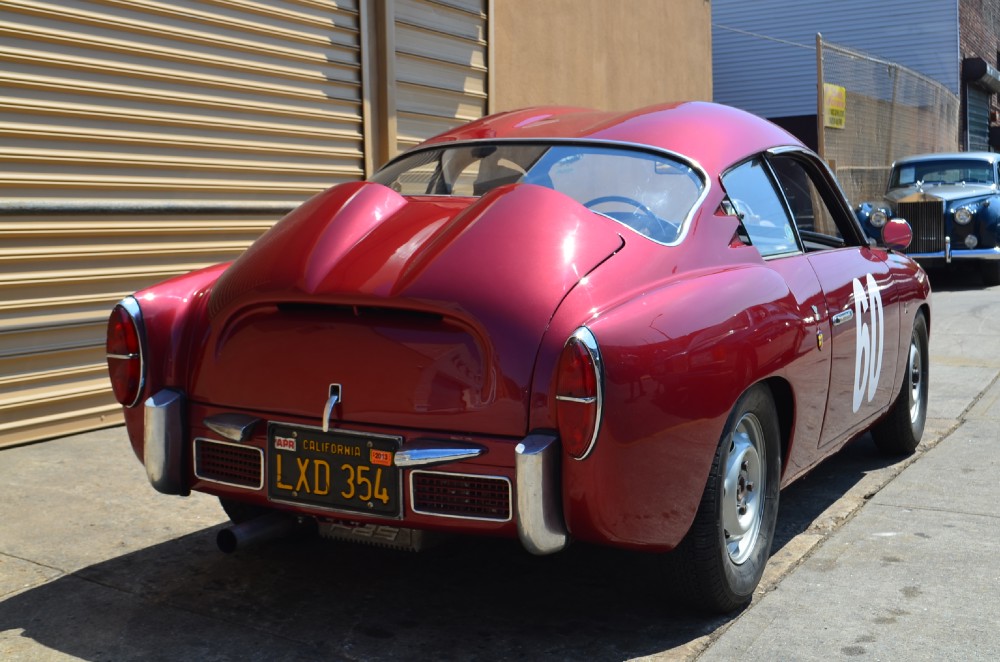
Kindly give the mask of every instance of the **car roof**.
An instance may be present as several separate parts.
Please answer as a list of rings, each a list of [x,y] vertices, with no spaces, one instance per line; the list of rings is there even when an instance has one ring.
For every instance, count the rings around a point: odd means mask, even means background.
[[[669,151],[688,158],[710,173],[716,174],[749,156],[772,148],[786,146],[804,147],[799,140],[773,123],[741,110],[720,104],[694,101],[656,105],[629,112],[611,112],[563,106],[543,106],[492,115],[438,135],[422,144],[426,145],[457,141],[490,140],[540,140],[548,139],[609,141],[642,145]]]
[[[1000,158],[1000,153],[978,151],[976,152],[953,152],[929,153],[910,156],[899,159],[894,162],[893,166],[923,161],[943,160],[947,159],[951,160],[988,161],[995,164]]]

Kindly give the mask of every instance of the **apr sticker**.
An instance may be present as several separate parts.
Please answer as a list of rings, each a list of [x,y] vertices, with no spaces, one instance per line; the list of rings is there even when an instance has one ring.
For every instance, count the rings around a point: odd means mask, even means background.
[[[289,437],[275,436],[274,443],[275,449],[281,450],[296,451],[296,439]]]
[[[857,328],[856,353],[853,395],[853,411],[858,412],[865,398],[870,402],[876,393],[882,365],[884,345],[883,306],[878,285],[872,275],[867,274],[864,286],[858,278],[853,279],[853,291],[855,303],[855,317]]]

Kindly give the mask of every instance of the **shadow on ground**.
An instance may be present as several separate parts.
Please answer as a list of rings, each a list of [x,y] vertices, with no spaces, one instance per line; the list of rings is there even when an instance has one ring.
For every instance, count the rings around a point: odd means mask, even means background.
[[[458,539],[418,555],[310,539],[279,540],[226,557],[215,548],[216,526],[92,566],[8,598],[0,606],[0,632],[13,630],[49,649],[86,660],[195,658],[203,660],[391,659],[490,660],[535,658],[617,660],[680,648],[726,624],[734,616],[708,618],[690,613],[657,577],[659,564],[636,558],[637,554],[577,545],[553,557],[532,557],[510,540]],[[868,472],[888,464],[863,437],[783,493],[775,549],[779,549]]]

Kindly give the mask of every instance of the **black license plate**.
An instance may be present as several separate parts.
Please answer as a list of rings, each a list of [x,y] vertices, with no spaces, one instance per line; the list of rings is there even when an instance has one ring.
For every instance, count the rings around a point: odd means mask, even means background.
[[[399,471],[393,464],[394,453],[400,446],[400,438],[364,434],[334,430],[326,432],[317,429],[270,422],[268,429],[268,493],[271,500],[397,518],[401,515],[401,484]]]

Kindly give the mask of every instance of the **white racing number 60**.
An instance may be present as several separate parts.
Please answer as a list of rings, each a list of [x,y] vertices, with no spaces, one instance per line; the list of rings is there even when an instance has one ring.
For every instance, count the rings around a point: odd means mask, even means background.
[[[883,306],[878,285],[872,275],[868,273],[864,286],[857,278],[853,279],[853,291],[855,302],[855,315],[857,330],[855,372],[853,394],[853,412],[858,412],[867,393],[867,401],[871,402],[876,392],[882,366],[884,343],[883,314]],[[868,313],[868,321],[864,318]]]

